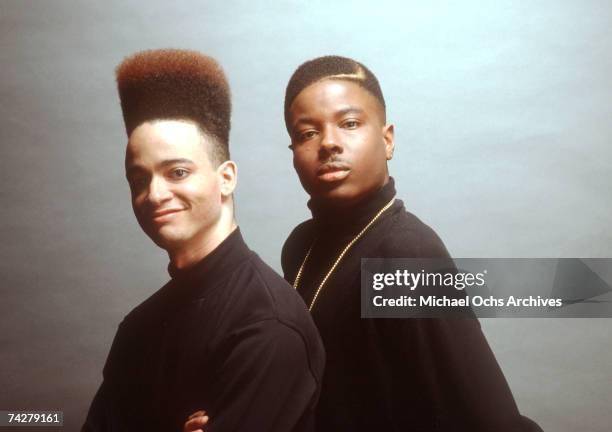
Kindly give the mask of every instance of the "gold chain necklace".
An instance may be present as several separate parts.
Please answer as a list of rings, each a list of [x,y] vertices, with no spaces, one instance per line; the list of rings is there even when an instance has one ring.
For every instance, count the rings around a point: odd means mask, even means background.
[[[396,198],[393,198],[382,208],[378,212],[369,222],[346,246],[339,255],[319,285],[309,307],[309,311],[312,311],[316,301],[323,287],[347,252],[363,235],[376,221],[394,202]],[[312,251],[317,239],[315,239],[309,249],[299,269],[292,287],[297,290],[305,265]]]

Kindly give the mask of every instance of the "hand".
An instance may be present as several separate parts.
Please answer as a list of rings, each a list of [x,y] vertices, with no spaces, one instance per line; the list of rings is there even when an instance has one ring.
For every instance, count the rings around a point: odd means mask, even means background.
[[[183,428],[183,432],[204,432],[204,426],[208,423],[209,418],[205,410],[201,410],[193,413],[189,417],[185,423]]]

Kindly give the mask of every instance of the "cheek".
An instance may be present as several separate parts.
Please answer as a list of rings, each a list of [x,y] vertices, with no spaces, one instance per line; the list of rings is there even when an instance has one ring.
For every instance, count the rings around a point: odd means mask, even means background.
[[[210,178],[204,178],[194,179],[195,181],[184,184],[180,192],[177,192],[177,196],[179,196],[183,199],[196,204],[206,207],[210,207],[221,202],[221,191],[220,184],[216,177],[211,176]]]
[[[373,169],[378,166],[386,164],[386,153],[383,137],[377,136],[366,136],[360,143],[359,150],[355,152],[355,156],[360,164],[367,165]]]
[[[317,160],[316,154],[313,151],[302,150],[294,152],[293,163],[294,167],[300,176],[304,175],[308,175],[312,171],[314,171]]]
[[[132,195],[131,202],[134,213],[138,216],[144,211],[144,208],[146,200],[144,196],[144,194],[140,194],[136,195]]]

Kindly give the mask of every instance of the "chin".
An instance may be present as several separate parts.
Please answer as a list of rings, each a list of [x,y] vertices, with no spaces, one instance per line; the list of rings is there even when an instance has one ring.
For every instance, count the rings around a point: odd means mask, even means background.
[[[347,184],[340,184],[335,187],[329,188],[325,190],[318,189],[311,197],[323,201],[329,201],[329,204],[336,205],[341,205],[345,204],[348,205],[356,201],[358,201],[361,195],[359,191]]]
[[[367,197],[377,190],[382,186],[374,185],[370,185],[367,187],[358,187],[348,182],[344,182],[332,187],[331,187],[326,190],[319,189],[315,195],[311,195],[311,197],[324,201],[329,201],[329,204],[335,206],[348,206],[356,203]]]
[[[164,233],[160,231],[149,234],[149,236],[154,243],[159,247],[165,250],[173,250],[181,247],[181,245],[185,243],[183,236],[178,233]]]

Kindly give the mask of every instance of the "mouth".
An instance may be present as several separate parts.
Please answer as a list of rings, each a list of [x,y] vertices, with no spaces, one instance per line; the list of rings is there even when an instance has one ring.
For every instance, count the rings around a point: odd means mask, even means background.
[[[322,165],[317,169],[316,174],[319,180],[326,182],[333,182],[342,180],[348,176],[351,170],[350,165],[342,162],[330,162]]]
[[[151,220],[155,223],[162,223],[167,222],[173,219],[176,214],[184,210],[185,209],[180,209],[167,209],[155,211],[151,216]]]

